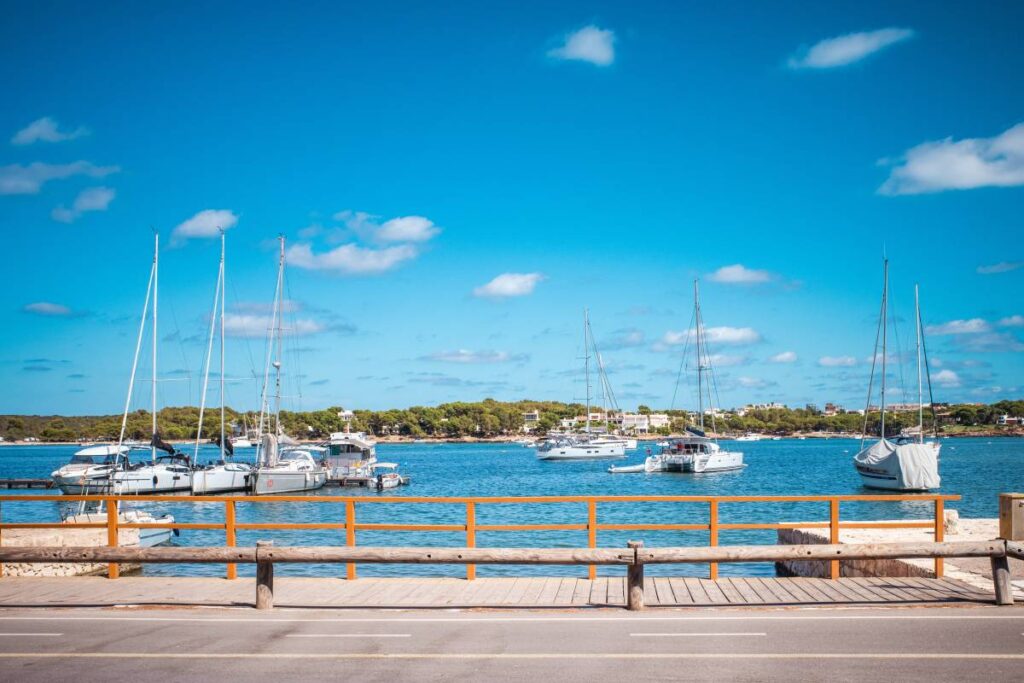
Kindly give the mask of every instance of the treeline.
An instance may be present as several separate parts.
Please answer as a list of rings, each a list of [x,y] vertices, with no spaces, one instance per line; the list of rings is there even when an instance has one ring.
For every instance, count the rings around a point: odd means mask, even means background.
[[[521,434],[524,426],[524,413],[537,411],[540,417],[533,434],[542,434],[559,426],[560,420],[584,415],[584,405],[545,401],[502,402],[488,399],[480,402],[454,402],[431,407],[420,406],[380,411],[356,410],[350,426],[353,431],[364,431],[379,437],[393,435],[415,438],[429,437],[452,438],[471,437],[488,438]],[[783,408],[751,410],[741,416],[731,412],[714,418],[714,428],[720,433],[751,432],[782,435],[800,432],[860,433],[865,417],[854,412],[827,416],[816,410]],[[90,416],[34,416],[0,415],[0,435],[9,441],[33,438],[43,441],[116,440],[121,430],[122,415]],[[938,414],[940,428],[944,431],[996,426],[1000,416],[1024,417],[1024,401],[1002,401],[989,405],[962,404],[943,407]],[[346,428],[338,406],[320,410],[299,412],[283,411],[281,417],[283,427],[290,436],[302,439],[317,439]],[[162,438],[170,440],[192,440],[197,436],[200,409],[193,407],[167,407],[158,412],[158,425]],[[126,438],[144,440],[149,438],[151,431],[151,414],[144,409],[128,414],[125,429]],[[886,433],[891,435],[918,424],[916,411],[886,414]],[[240,430],[257,428],[259,414],[226,409],[226,422]],[[670,415],[671,427],[656,430],[661,434],[678,433],[694,421],[694,415],[681,410],[663,411]],[[214,409],[204,413],[203,439],[215,437],[220,433],[220,410]],[[868,414],[868,431],[878,433],[879,413]],[[925,429],[932,430],[932,414],[925,410]],[[707,415],[704,427],[712,429],[712,419]],[[641,405],[639,412],[653,412]]]

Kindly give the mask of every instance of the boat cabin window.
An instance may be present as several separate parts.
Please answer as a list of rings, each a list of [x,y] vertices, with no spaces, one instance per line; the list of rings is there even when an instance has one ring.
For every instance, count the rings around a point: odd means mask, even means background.
[[[71,457],[70,463],[87,464],[97,465],[102,464],[112,464],[114,461],[114,456],[110,455],[90,455],[76,454]]]

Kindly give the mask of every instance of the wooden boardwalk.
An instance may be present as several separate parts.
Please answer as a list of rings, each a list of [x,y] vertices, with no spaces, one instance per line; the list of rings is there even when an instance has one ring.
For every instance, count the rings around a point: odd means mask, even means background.
[[[363,578],[353,581],[330,578],[277,577],[274,588],[276,607],[385,608],[554,608],[619,607],[625,606],[625,580],[621,578],[482,578],[471,581],[454,578]],[[992,604],[994,595],[951,579],[895,578],[846,578],[835,580],[808,578],[723,578],[716,581],[696,578],[648,577],[645,584],[645,601],[648,607],[811,606],[848,606]],[[252,606],[255,594],[255,579],[148,577],[125,577],[115,580],[98,577],[34,578],[0,578],[0,607],[166,605],[199,606]]]

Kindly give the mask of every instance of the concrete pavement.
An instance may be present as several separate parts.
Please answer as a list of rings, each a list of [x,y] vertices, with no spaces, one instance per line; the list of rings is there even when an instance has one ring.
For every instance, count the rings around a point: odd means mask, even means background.
[[[266,615],[243,609],[104,610],[44,608],[0,610],[0,671],[6,680],[43,681],[74,679],[78,682],[141,679],[146,681],[247,679],[283,681],[328,678],[399,681],[557,678],[570,681],[626,676],[640,680],[774,679],[829,680],[970,680],[984,677],[1015,678],[1024,667],[1024,608],[957,607],[933,608],[660,611],[635,615],[616,610],[534,612],[277,610]]]

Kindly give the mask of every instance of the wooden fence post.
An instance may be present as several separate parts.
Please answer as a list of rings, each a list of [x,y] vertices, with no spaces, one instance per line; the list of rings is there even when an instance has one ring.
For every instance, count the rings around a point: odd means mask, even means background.
[[[633,611],[639,611],[644,609],[644,565],[638,561],[639,557],[637,551],[643,547],[643,541],[628,541],[627,546],[634,550],[634,563],[627,566],[627,609]]]
[[[107,545],[111,547],[118,547],[119,543],[119,531],[118,527],[119,523],[118,502],[115,498],[108,498],[106,501],[107,523]],[[119,578],[119,564],[115,563],[108,563],[108,578],[113,579]]]
[[[830,503],[830,544],[838,544],[840,541],[840,529],[839,525],[840,515],[840,501],[836,498],[831,498]],[[829,574],[831,579],[838,579],[840,576],[840,563],[837,559],[829,562]]]
[[[596,548],[597,534],[597,518],[596,501],[592,498],[588,500],[588,548]],[[596,565],[589,565],[588,570],[588,579],[595,580],[597,576],[597,569]]]
[[[999,557],[993,556],[991,559],[991,567],[997,605],[1012,605],[1014,602],[1008,558],[1004,555]]]
[[[273,541],[257,541],[256,546],[256,597],[255,608],[261,610],[273,609],[273,590],[274,568],[273,561],[266,561],[261,559],[262,551],[273,547]]]
[[[346,502],[346,546],[351,547],[355,547],[356,543],[355,524],[355,502],[350,500]],[[352,580],[356,579],[356,567],[355,563],[347,563],[346,568],[346,576],[347,580]]]
[[[943,542],[944,538],[944,500],[937,497],[935,501],[934,542]],[[944,559],[937,556],[934,560],[934,572],[936,578],[942,578],[944,571]]]
[[[227,547],[236,547],[236,510],[234,500],[225,501],[225,521],[226,543]],[[227,564],[226,577],[229,581],[237,578],[237,566],[232,563]]]
[[[476,536],[475,503],[471,501],[466,503],[466,547],[471,548],[476,548]],[[476,577],[476,566],[473,564],[466,564],[466,580],[474,580]]]

